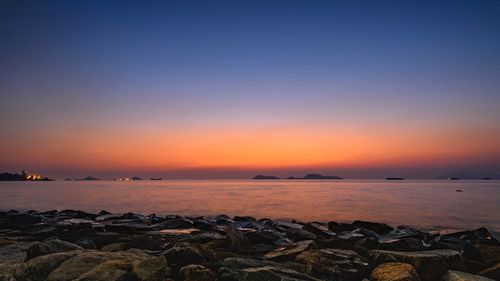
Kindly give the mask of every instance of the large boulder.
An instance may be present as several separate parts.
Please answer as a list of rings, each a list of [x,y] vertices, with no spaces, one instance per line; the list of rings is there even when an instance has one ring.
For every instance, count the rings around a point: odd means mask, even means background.
[[[297,255],[304,251],[315,247],[314,241],[310,240],[303,240],[305,241],[300,241],[287,246],[281,247],[265,254],[264,258],[269,260],[278,261],[294,260]]]
[[[351,280],[360,280],[367,274],[368,268],[368,264],[366,260],[355,252],[351,250],[331,249],[323,249],[309,250],[301,253],[295,258],[296,262],[305,264],[312,276],[325,280],[334,280],[338,281]]]
[[[77,255],[81,251],[74,251],[70,252],[64,252],[45,255],[36,257],[30,260],[25,263],[26,267],[23,274],[23,280],[35,281],[39,281],[46,280],[47,276],[53,271],[57,268],[65,261]]]
[[[386,224],[382,223],[370,222],[357,220],[352,223],[352,227],[358,228],[362,228],[370,230],[375,232],[378,234],[383,234],[388,233],[394,229]]]
[[[161,281],[165,279],[168,273],[168,270],[166,258],[163,256],[159,256],[157,257],[150,257],[136,263],[133,268],[133,272],[137,278],[141,281]]]
[[[75,244],[57,239],[50,239],[43,242],[35,242],[27,249],[26,260],[29,260],[35,257],[48,254],[63,252],[73,251],[78,250],[82,250],[83,248]]]
[[[403,263],[385,263],[377,266],[372,272],[370,278],[371,281],[420,281],[420,280],[415,268],[411,264]]]
[[[21,263],[25,260],[26,256],[26,250],[30,247],[32,243],[30,242],[18,242],[10,241],[12,242],[4,245],[5,246],[0,246],[0,263]]]
[[[399,262],[412,264],[416,268],[420,278],[423,280],[438,280],[443,276],[447,269],[461,270],[465,270],[465,263],[460,253],[453,250],[437,250],[413,252],[385,251],[386,250],[374,250],[369,252],[376,265],[377,264],[392,262]]]
[[[130,261],[120,259],[118,260],[110,260],[98,265],[91,270],[85,273],[78,277],[77,281],[123,281],[130,280],[132,276],[130,270],[132,266]]]
[[[12,281],[21,280],[23,272],[24,272],[25,265],[23,264],[0,264],[0,281]]]
[[[182,267],[191,264],[206,264],[214,259],[213,254],[210,250],[203,248],[200,245],[183,242],[177,244],[161,253],[166,258],[168,265],[174,269],[174,271],[178,271]]]
[[[216,274],[214,273],[209,269],[201,265],[198,265],[193,264],[182,267],[179,272],[181,276],[182,276],[184,281],[215,281],[216,279]]]
[[[443,278],[443,281],[493,281],[495,280],[491,279],[481,276],[468,273],[464,272],[456,271],[449,270]]]

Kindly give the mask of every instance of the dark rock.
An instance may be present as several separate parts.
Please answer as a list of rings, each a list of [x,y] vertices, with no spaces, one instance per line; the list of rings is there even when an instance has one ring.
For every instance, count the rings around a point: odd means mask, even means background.
[[[500,280],[500,261],[499,263],[483,270],[478,273],[480,275],[490,278],[494,280]]]
[[[95,267],[79,276],[77,280],[80,281],[125,281],[132,280],[133,276],[130,272],[132,266],[131,262],[126,260],[121,259],[112,260],[106,261],[96,266]]]
[[[9,216],[10,221],[15,224],[20,225],[26,226],[27,225],[33,225],[33,224],[41,222],[41,217],[27,214],[15,214]]]
[[[357,220],[352,223],[352,227],[367,229],[373,231],[378,234],[383,234],[388,233],[393,230],[393,228],[383,223],[379,223],[364,221]]]
[[[282,245],[290,243],[290,241],[284,236],[280,233],[280,232],[269,229],[265,229],[267,230],[260,230],[253,232],[251,232],[245,235],[251,242],[252,244],[256,244],[260,243],[267,244]]]
[[[21,263],[25,260],[26,256],[26,250],[30,247],[31,243],[32,242],[21,242],[11,241],[14,243],[10,243],[0,247],[0,264],[3,263],[8,263],[12,264],[17,263]]]
[[[250,240],[246,237],[245,237],[241,231],[233,226],[229,226],[227,230],[227,236],[228,242],[230,249],[231,249],[237,252],[246,252],[250,250],[252,246]]]
[[[204,254],[205,251],[197,245],[183,242],[176,244],[169,249],[165,250],[162,254],[166,259],[169,266],[173,268],[176,272],[182,267],[186,265],[193,264],[204,264],[210,261],[209,257],[206,258]]]
[[[317,238],[318,237],[314,234],[306,230],[302,229],[293,228],[289,228],[287,229],[286,230],[286,236],[289,238],[294,242],[305,240],[313,240]]]
[[[430,245],[426,244],[423,240],[416,238],[402,238],[398,239],[390,240],[385,240],[384,243],[380,243],[377,249],[383,250],[400,251],[421,251],[430,250]]]
[[[464,272],[449,270],[443,278],[442,280],[445,281],[493,281],[493,280],[482,276],[471,274]]]
[[[310,232],[316,235],[328,238],[333,237],[336,235],[336,234],[330,231],[329,229],[322,225],[318,223],[312,222],[314,223],[309,223],[304,225],[302,229]]]
[[[349,224],[333,222],[333,221],[328,223],[328,229],[333,232],[337,233],[342,232],[355,230],[357,228]]]
[[[74,243],[77,245],[85,249],[97,249],[97,247],[94,241],[91,239],[87,237],[83,237],[79,239]]]
[[[193,227],[193,222],[190,220],[182,218],[174,218],[176,219],[167,220],[161,223],[160,224],[160,228],[163,229],[176,229],[189,228]]]
[[[296,261],[306,265],[311,273],[312,276],[325,280],[337,280],[341,281],[346,280],[360,280],[368,274],[368,263],[366,259],[351,250],[329,249],[319,249],[313,250],[304,251],[296,257]]]
[[[65,261],[77,255],[81,251],[74,251],[70,252],[66,252],[50,254],[36,257],[26,262],[26,267],[24,271],[22,280],[38,281],[42,281],[46,280],[48,275],[57,268]]]
[[[21,280],[25,268],[25,264],[0,264],[0,281],[12,281]]]

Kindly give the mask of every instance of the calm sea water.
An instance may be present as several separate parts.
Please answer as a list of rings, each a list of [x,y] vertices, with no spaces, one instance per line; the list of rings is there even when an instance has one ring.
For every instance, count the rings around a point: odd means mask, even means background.
[[[0,182],[0,209],[22,209],[49,210],[76,209],[97,212],[103,209],[113,212],[128,212],[191,215],[251,215],[259,218],[294,219],[305,221],[327,221],[350,222],[357,219],[385,222],[394,226],[404,224],[427,228],[449,228],[466,229],[484,226],[496,232],[500,232],[500,180],[484,181],[463,180],[457,181],[435,180],[415,180],[393,181],[378,180],[300,181],[281,180],[271,181],[231,180],[168,180],[166,181],[142,181],[126,182],[104,181],[38,182]],[[464,192],[456,192],[457,188]]]

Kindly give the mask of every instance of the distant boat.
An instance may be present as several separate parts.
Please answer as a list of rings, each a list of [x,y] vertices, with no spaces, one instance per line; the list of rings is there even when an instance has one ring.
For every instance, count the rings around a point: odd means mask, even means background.
[[[461,178],[455,177],[449,177],[448,180],[458,180]]]
[[[398,177],[390,177],[386,178],[386,180],[404,180],[404,178]]]
[[[483,177],[482,180],[492,180],[492,178],[488,177]]]
[[[162,178],[150,178],[150,180],[162,180]]]

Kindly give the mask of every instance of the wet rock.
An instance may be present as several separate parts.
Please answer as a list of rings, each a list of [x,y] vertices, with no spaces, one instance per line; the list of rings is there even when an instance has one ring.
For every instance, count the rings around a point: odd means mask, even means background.
[[[179,272],[181,276],[182,276],[184,281],[215,281],[216,279],[216,274],[214,273],[209,269],[201,265],[198,265],[193,264],[182,267]]]
[[[497,264],[483,270],[478,273],[480,275],[496,280],[500,280],[500,263],[497,263]]]
[[[27,214],[15,214],[9,216],[9,220],[13,223],[18,225],[27,226],[35,224],[41,222],[41,217]]]
[[[287,267],[288,264],[277,263],[268,261],[261,261],[252,259],[240,258],[228,258],[223,261],[221,268],[219,270],[219,276],[217,280],[224,281],[252,281],[275,280],[290,280],[315,281],[320,280],[299,272],[289,266]]]
[[[229,226],[227,230],[227,236],[228,242],[230,249],[231,249],[238,252],[246,252],[250,250],[252,246],[250,240],[246,237],[245,237],[241,231],[233,226]]]
[[[259,244],[257,243],[267,244],[282,245],[290,243],[291,241],[279,232],[274,230],[268,229],[264,230],[259,230],[252,232],[251,232],[246,235],[245,236],[250,240],[252,244]]]
[[[351,231],[357,228],[355,227],[350,224],[341,223],[333,222],[333,221],[328,223],[328,229],[333,232],[338,233],[340,232]]]
[[[102,214],[94,218],[95,221],[98,222],[103,222],[109,220],[117,220],[122,218],[122,214],[114,214],[108,213],[106,214]]]
[[[203,230],[211,230],[214,226],[215,224],[207,220],[203,219],[196,219],[194,220],[193,221],[193,227]]]
[[[372,272],[370,278],[371,281],[420,281],[419,277],[415,268],[411,264],[403,263],[385,263],[376,267]]]
[[[72,252],[66,252],[50,254],[36,257],[26,262],[26,267],[21,280],[25,280],[38,281],[46,280],[47,276],[58,267],[65,261],[77,255],[81,251],[74,251]]]
[[[325,280],[336,280],[340,281],[347,280],[361,280],[368,272],[368,264],[366,259],[351,250],[329,249],[319,249],[313,250],[304,251],[296,257],[296,262],[305,264],[311,273],[312,276]]]
[[[318,248],[326,248],[345,249],[353,249],[353,244],[348,240],[341,239],[337,238],[318,238],[314,240],[318,246]]]
[[[413,252],[386,251],[384,250],[374,250],[369,252],[376,264],[391,262],[399,262],[412,264],[416,268],[419,275],[422,280],[438,280],[446,271],[446,269],[465,270],[464,260],[459,252],[451,250],[437,250]]]
[[[287,246],[281,247],[270,252],[264,255],[265,259],[276,261],[290,261],[294,260],[296,256],[306,250],[310,249],[315,248],[315,243],[311,240],[306,240],[297,242]]]
[[[322,225],[318,223],[312,222],[314,223],[309,223],[304,225],[302,229],[319,236],[327,238],[330,238],[335,236],[335,233],[330,231],[329,229]]]
[[[369,257],[369,251],[374,250],[378,248],[379,244],[377,239],[372,237],[365,237],[355,241],[353,248],[357,252],[361,255],[365,257]]]
[[[455,271],[449,270],[443,278],[442,280],[445,281],[494,281],[494,280],[481,276],[467,273],[465,272]]]
[[[500,262],[500,246],[496,246],[486,245],[478,244],[480,245],[475,245],[475,246],[479,251],[481,255],[482,259],[486,264],[491,265],[495,264],[499,262]]]
[[[193,222],[190,220],[182,218],[176,218],[168,220],[167,220],[161,223],[160,224],[160,228],[163,229],[176,229],[189,228],[193,227]]]
[[[291,228],[287,229],[286,230],[286,236],[294,242],[305,240],[313,240],[317,238],[317,235],[303,229]]]
[[[394,229],[386,224],[382,223],[369,222],[367,221],[356,220],[351,224],[353,227],[367,229],[373,231],[378,234],[383,234],[388,233]]]
[[[402,251],[422,251],[429,250],[430,248],[430,244],[426,244],[423,240],[416,238],[397,238],[399,239],[388,240],[384,240],[384,242],[379,244],[377,248],[381,250]]]
[[[43,242],[35,242],[27,249],[26,260],[28,260],[38,256],[55,253],[61,252],[65,252],[78,250],[82,250],[83,248],[75,244],[57,239],[50,239]]]
[[[147,235],[140,235],[136,236],[133,236],[128,239],[130,240],[125,242],[125,249],[130,249],[135,248],[133,249],[154,250],[158,250],[161,248],[162,244],[160,241],[151,236]]]
[[[159,256],[157,257],[153,257],[147,258],[137,263],[133,268],[133,272],[137,278],[141,281],[162,281],[167,277],[168,271],[167,262],[164,256]]]
[[[79,239],[75,242],[76,245],[81,247],[85,249],[96,249],[97,247],[94,241],[91,239],[87,237],[83,237]]]

